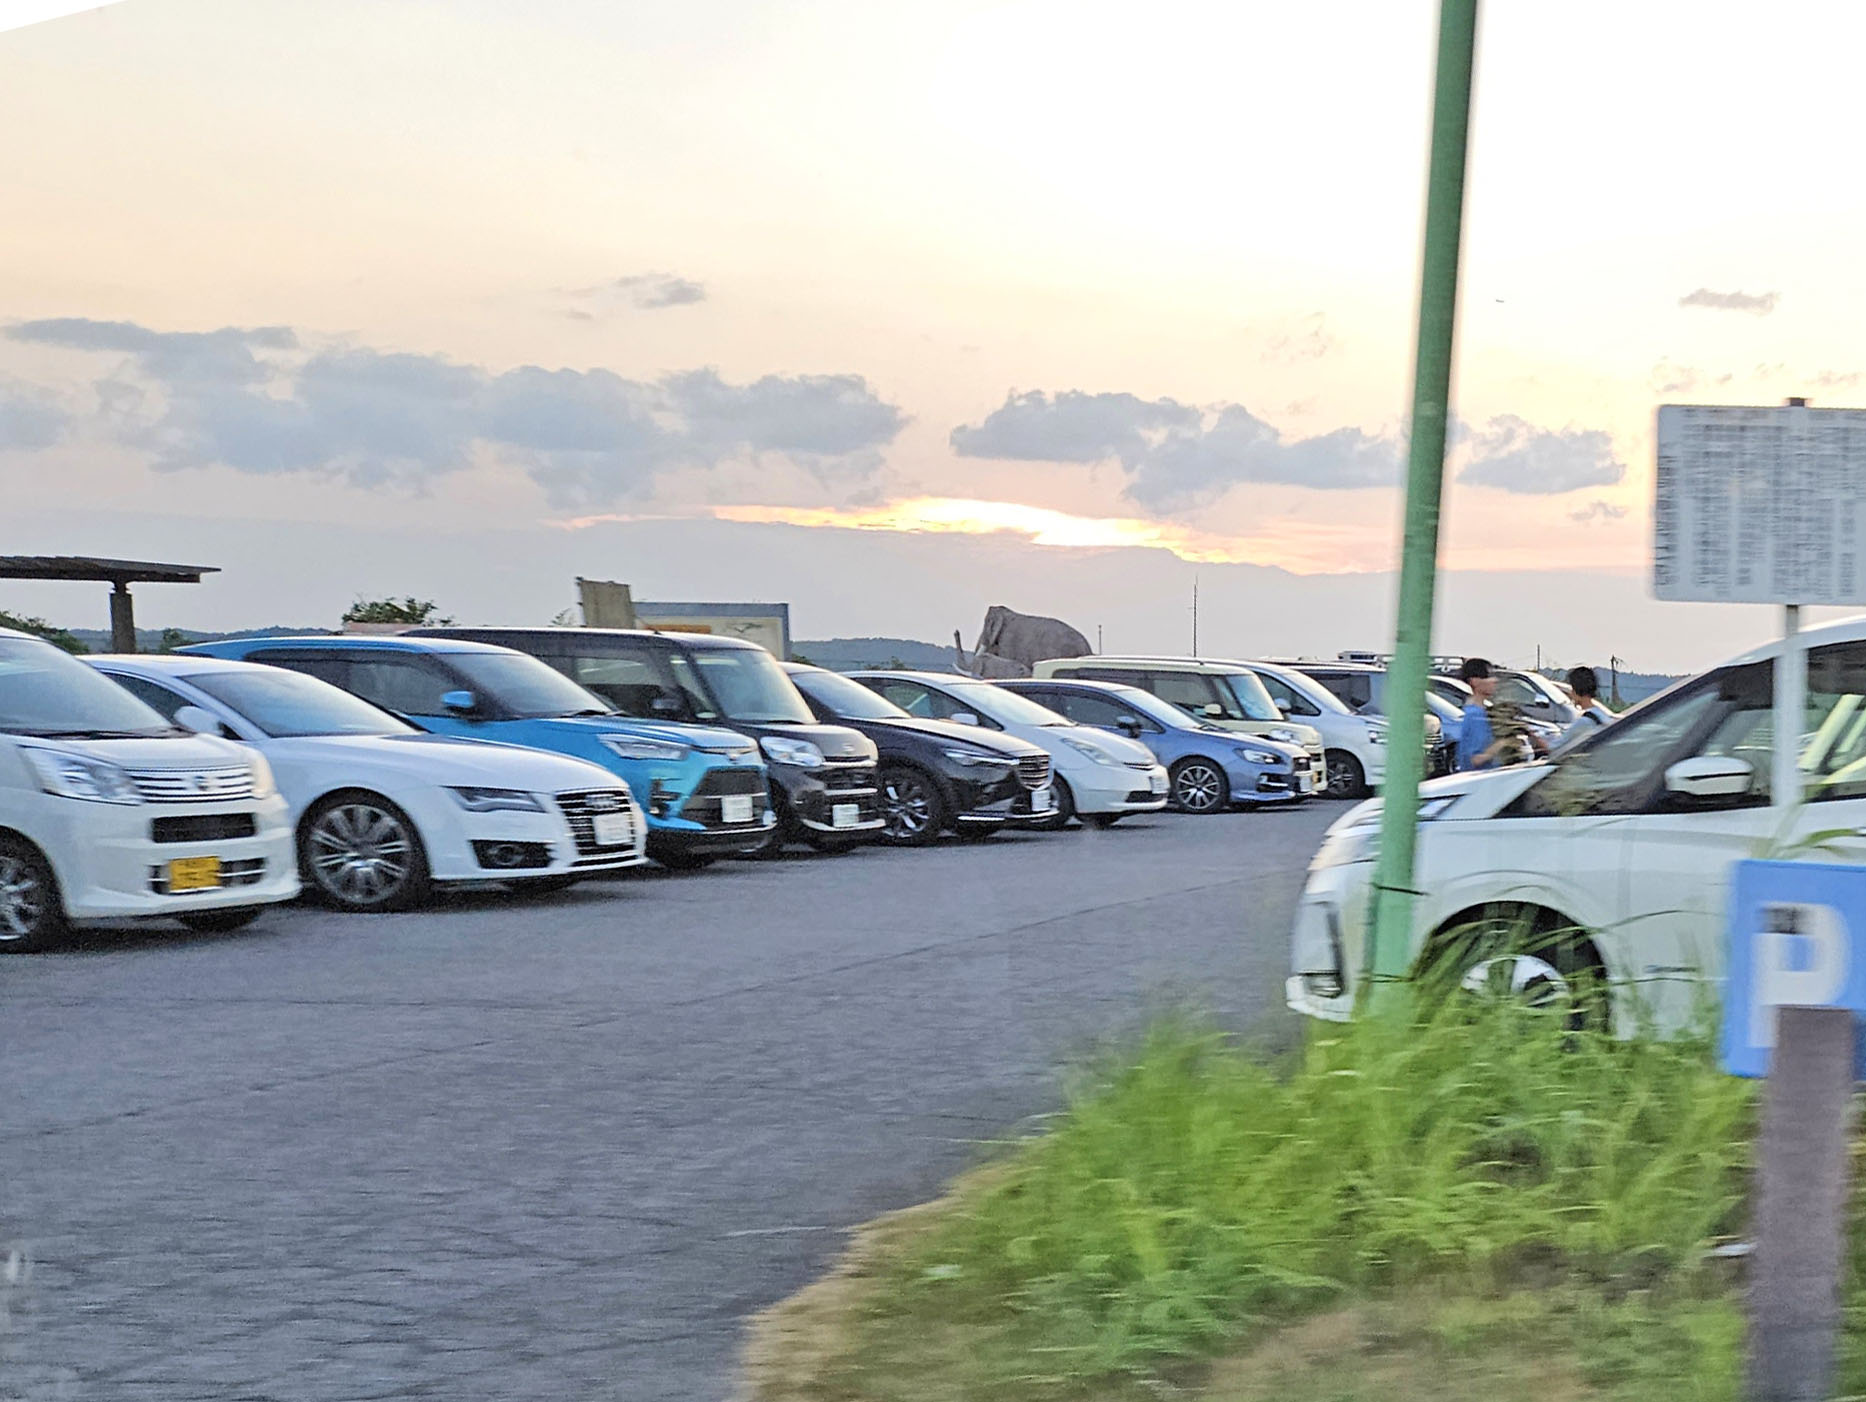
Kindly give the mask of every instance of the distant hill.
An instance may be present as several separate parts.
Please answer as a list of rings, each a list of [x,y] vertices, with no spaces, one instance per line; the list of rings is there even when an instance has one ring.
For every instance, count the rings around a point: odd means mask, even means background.
[[[792,640],[793,657],[836,671],[847,671],[894,666],[926,671],[953,672],[957,670],[954,652],[951,646],[900,638],[869,637],[820,640]]]

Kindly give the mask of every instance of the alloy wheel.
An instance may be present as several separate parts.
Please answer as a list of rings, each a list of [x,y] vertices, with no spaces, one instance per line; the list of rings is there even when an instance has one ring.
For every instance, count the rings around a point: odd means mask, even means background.
[[[21,857],[9,852],[0,852],[0,941],[11,942],[29,939],[38,933],[46,916],[49,895],[37,871]]]
[[[410,878],[415,858],[412,837],[400,816],[374,804],[358,801],[334,805],[316,818],[307,836],[311,869],[319,885],[334,899],[346,905],[358,907],[378,906],[394,898]]]
[[[1184,811],[1192,813],[1210,813],[1223,805],[1224,779],[1214,766],[1204,761],[1194,761],[1181,766],[1176,772],[1173,781],[1173,798],[1176,805]]]
[[[911,841],[924,835],[932,824],[935,803],[926,783],[911,773],[891,772],[882,780],[885,831],[891,840]]]
[[[1362,796],[1365,786],[1364,771],[1355,757],[1344,751],[1329,750],[1325,759],[1325,781],[1327,795],[1334,798],[1357,798]]]

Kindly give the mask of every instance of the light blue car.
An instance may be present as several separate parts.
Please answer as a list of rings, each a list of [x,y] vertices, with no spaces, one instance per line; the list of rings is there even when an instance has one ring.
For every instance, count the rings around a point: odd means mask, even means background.
[[[1299,801],[1314,794],[1316,777],[1311,758],[1301,747],[1231,730],[1201,720],[1139,688],[1110,683],[1053,679],[1018,679],[998,683],[1080,724],[1121,734],[1145,744],[1169,771],[1169,803],[1180,811],[1197,814],[1220,812],[1234,805],[1253,806]]]
[[[466,641],[345,635],[233,640],[193,645],[183,652],[283,666],[324,680],[392,712],[428,732],[547,750],[595,762],[624,779],[648,820],[648,855],[666,867],[687,869],[760,846],[777,820],[768,797],[767,771],[754,741],[724,728],[630,718],[541,661],[511,649]]]

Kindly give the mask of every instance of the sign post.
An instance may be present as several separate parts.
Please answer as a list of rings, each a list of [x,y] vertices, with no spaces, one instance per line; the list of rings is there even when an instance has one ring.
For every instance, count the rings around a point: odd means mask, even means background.
[[[1856,1022],[1866,1010],[1866,868],[1820,863],[1752,861],[1735,865],[1729,909],[1729,957],[1721,1050],[1725,1070],[1743,1076],[1766,1076],[1755,1191],[1753,1267],[1749,1285],[1749,1386],[1753,1402],[1817,1402],[1830,1394],[1840,1313],[1840,1276],[1845,1239],[1850,1115],[1862,1048]]]

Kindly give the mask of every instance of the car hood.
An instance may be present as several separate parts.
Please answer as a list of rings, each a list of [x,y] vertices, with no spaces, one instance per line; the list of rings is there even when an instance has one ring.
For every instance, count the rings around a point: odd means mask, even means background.
[[[947,721],[915,718],[890,718],[863,723],[898,731],[909,731],[945,741],[958,741],[1014,759],[1030,758],[1047,753],[1040,746],[1016,737],[974,726]]]
[[[737,731],[712,726],[679,724],[621,716],[590,716],[550,718],[527,721],[523,724],[557,728],[569,733],[617,733],[660,740],[718,754],[737,755],[748,750],[756,753],[756,745],[750,737]]]
[[[203,768],[247,763],[247,756],[239,746],[217,737],[188,734],[117,739],[83,739],[21,735],[7,737],[27,744],[51,747],[128,768],[171,769]]]
[[[1091,727],[1074,725],[1066,728],[1059,727],[1054,729],[1059,738],[1066,737],[1073,741],[1084,741],[1110,755],[1124,764],[1145,764],[1150,766],[1158,762],[1153,752],[1140,742]]]
[[[283,737],[262,742],[260,747],[281,768],[288,764],[327,769],[336,776],[361,778],[374,769],[441,786],[504,788],[543,792],[616,787],[617,779],[611,772],[592,763],[556,753],[500,743],[425,734],[408,735]]]
[[[877,753],[873,741],[849,726],[811,723],[761,723],[748,725],[746,729],[761,737],[778,737],[794,739],[815,745],[828,759],[875,759]]]
[[[1422,783],[1419,790],[1420,802],[1449,799],[1456,800],[1435,816],[1441,821],[1491,818],[1553,771],[1547,762],[1488,771],[1459,773]],[[1383,799],[1374,797],[1354,806],[1331,826],[1329,831],[1375,821],[1382,811]]]

